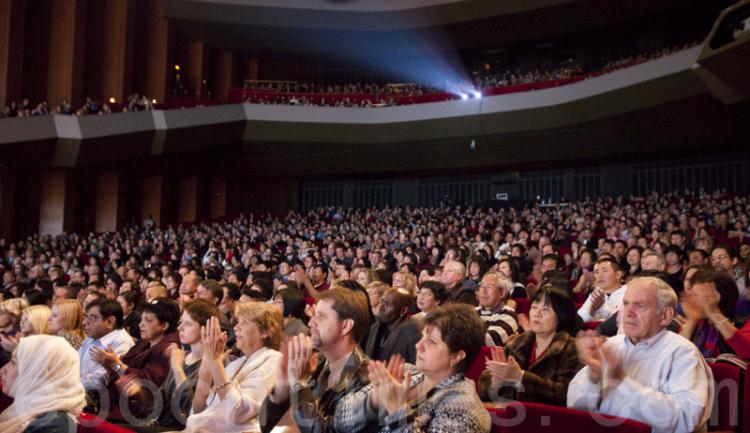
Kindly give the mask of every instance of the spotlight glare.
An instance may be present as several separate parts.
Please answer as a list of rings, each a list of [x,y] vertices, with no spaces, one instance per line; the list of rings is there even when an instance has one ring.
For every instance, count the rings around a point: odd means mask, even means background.
[[[477,99],[481,99],[482,97],[482,93],[478,91],[475,91],[474,93],[474,97]]]
[[[461,93],[460,96],[462,100],[468,100],[469,97],[468,94],[464,93]]]

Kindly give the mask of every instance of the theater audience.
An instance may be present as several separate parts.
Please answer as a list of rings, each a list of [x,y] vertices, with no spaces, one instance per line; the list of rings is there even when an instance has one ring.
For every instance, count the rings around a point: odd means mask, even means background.
[[[117,421],[126,421],[130,423],[139,423],[152,409],[156,398],[149,386],[142,384],[146,381],[157,389],[162,385],[170,370],[170,355],[179,340],[176,330],[180,315],[180,309],[176,302],[170,298],[158,298],[144,305],[140,322],[141,339],[123,356],[118,355],[114,349],[109,347],[101,348],[95,346],[91,347],[92,356],[95,361],[106,368],[108,374],[107,381],[111,407],[108,418]],[[121,395],[127,395],[127,400],[121,399]]]
[[[412,316],[413,319],[421,322],[428,315],[448,299],[448,291],[441,282],[435,281],[426,281],[422,283],[417,296],[417,306],[421,312]]]
[[[185,350],[178,347],[172,348],[170,358],[170,371],[160,389],[161,393],[162,409],[155,417],[146,421],[144,427],[129,427],[139,432],[153,432],[183,429],[192,406],[199,370],[205,349],[201,337],[201,329],[205,329],[208,322],[212,317],[219,317],[218,308],[210,302],[199,299],[185,303],[178,329],[179,340],[182,346],[189,348]]]
[[[526,287],[520,282],[521,277],[517,259],[509,257],[501,259],[498,263],[498,271],[502,273],[507,278],[511,280],[512,284],[512,291],[510,296],[513,298],[523,298],[527,297]]]
[[[443,270],[441,276],[441,281],[446,287],[449,293],[449,299],[445,302],[454,303],[463,303],[475,306],[478,304],[476,291],[463,285],[465,270],[465,265],[459,261],[448,259],[443,266]]]
[[[197,433],[208,431],[218,431],[230,433],[255,432],[260,431],[259,416],[261,405],[275,384],[283,356],[278,350],[283,340],[283,317],[277,307],[266,303],[252,302],[236,305],[235,316],[238,322],[234,327],[237,347],[243,355],[224,366],[224,355],[227,336],[220,328],[219,320],[212,316],[202,330],[202,341],[204,352],[198,374],[198,380],[193,401],[193,410],[187,420],[184,432]]]
[[[284,352],[284,358],[279,370],[279,378],[272,392],[264,402],[261,410],[267,417],[261,431],[269,432],[279,423],[285,413],[290,410],[294,421],[303,433],[320,433],[333,431],[333,417],[338,411],[337,407],[344,396],[353,394],[369,382],[367,370],[367,357],[357,344],[367,332],[369,325],[369,309],[366,296],[362,292],[342,289],[332,289],[321,294],[314,315],[310,321],[310,338],[300,334],[289,341]],[[323,356],[312,371],[309,363],[315,349]],[[374,431],[375,427],[367,430]]]
[[[49,319],[51,315],[51,309],[45,305],[34,305],[25,309],[22,314],[20,322],[20,330],[23,336],[26,336],[38,334],[49,334]]]
[[[582,306],[578,310],[578,314],[584,322],[605,320],[618,311],[620,307],[626,288],[621,282],[623,275],[619,265],[615,260],[605,256],[599,258],[594,266],[595,287]]]
[[[381,306],[381,301],[384,294],[389,288],[388,284],[381,281],[376,280],[371,282],[366,286],[362,286],[366,288],[366,289],[371,307],[371,311],[373,316],[379,315]]]
[[[141,319],[141,311],[137,309],[138,298],[139,298],[137,293],[133,291],[127,291],[119,294],[117,297],[117,302],[121,305],[123,312],[123,327],[135,340],[140,339],[140,331],[139,327]]]
[[[741,359],[750,360],[750,321],[742,327],[742,322],[736,319],[735,310],[738,297],[737,287],[730,274],[710,268],[700,267],[690,277],[690,283],[686,288],[682,303],[682,309],[686,319],[682,322],[681,335],[692,341],[706,358],[714,358],[723,353],[736,353]]]
[[[16,347],[21,336],[20,325],[20,320],[24,310],[28,307],[28,303],[24,300],[20,298],[12,298],[0,303],[0,349],[0,367],[6,364],[10,359],[12,352]]]
[[[13,403],[0,414],[0,430],[4,433],[68,433],[76,430],[77,418],[85,404],[85,392],[80,380],[78,354],[63,338],[47,335],[33,335],[22,338],[10,362],[4,366],[0,372],[2,391],[14,399]]]
[[[49,319],[48,328],[50,334],[63,337],[77,351],[80,349],[85,337],[83,330],[83,309],[78,301],[70,299],[63,299],[53,305]]]
[[[120,357],[125,355],[135,344],[131,336],[122,328],[123,320],[123,314],[121,306],[115,301],[103,299],[98,299],[89,303],[85,310],[83,329],[87,336],[79,351],[81,359],[80,366],[81,370],[80,374],[83,385],[87,391],[89,404],[89,411],[96,413],[99,399],[98,394],[102,392],[106,386],[109,375],[105,367],[94,357],[95,349],[105,349],[113,352]]]
[[[514,309],[506,304],[512,289],[511,281],[499,272],[490,271],[486,273],[480,282],[478,294],[479,305],[476,310],[486,326],[485,346],[503,346],[519,329],[518,317]]]
[[[368,365],[369,378],[371,383],[358,392],[347,395],[341,402],[336,412],[335,427],[338,431],[356,432],[376,428],[381,432],[398,431],[489,433],[491,425],[490,417],[477,395],[474,383],[463,375],[479,353],[484,339],[482,322],[470,306],[462,304],[451,304],[437,309],[425,319],[422,338],[416,346],[419,354],[415,367],[404,366],[403,360],[383,361],[373,361]]]
[[[306,317],[304,312],[307,305],[303,295],[298,289],[286,288],[278,291],[274,297],[274,304],[278,306],[281,310],[284,318],[284,335],[287,337],[295,336],[301,333],[309,336],[309,328],[305,323]]]
[[[711,372],[698,349],[686,339],[665,329],[672,320],[677,299],[675,292],[665,281],[651,277],[637,277],[629,283],[622,302],[621,323],[623,334],[608,338],[597,335],[594,331],[588,331],[577,338],[576,344],[580,360],[585,365],[569,384],[567,399],[568,407],[593,411],[638,420],[651,425],[654,432],[683,432],[704,431],[711,412],[714,388]]]
[[[530,327],[528,331],[514,336],[503,348],[493,348],[491,361],[487,362],[487,369],[481,376],[481,395],[483,400],[496,400],[500,397],[562,406],[566,405],[568,383],[583,366],[578,359],[574,336],[576,325],[576,307],[566,290],[544,286],[534,294],[529,314]]]
[[[368,339],[365,346],[365,352],[370,359],[379,360],[387,360],[397,353],[412,364],[417,356],[415,346],[420,337],[420,326],[418,322],[410,317],[410,310],[413,300],[411,294],[402,289],[393,288],[386,291],[382,298],[380,312],[375,322],[370,329]]]

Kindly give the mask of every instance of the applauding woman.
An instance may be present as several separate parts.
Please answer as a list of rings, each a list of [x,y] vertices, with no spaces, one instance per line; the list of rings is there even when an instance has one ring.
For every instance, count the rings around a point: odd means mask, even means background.
[[[682,307],[685,317],[682,324],[680,334],[692,341],[699,349],[705,358],[713,358],[725,353],[733,353],[746,360],[750,360],[750,320],[743,327],[741,321],[735,319],[735,309],[739,295],[736,284],[729,273],[718,271],[710,267],[705,267],[697,270],[690,278],[682,297]]]
[[[335,427],[337,431],[357,432],[377,426],[380,432],[400,431],[415,432],[440,432],[489,433],[491,425],[490,418],[476,393],[474,383],[464,377],[464,373],[478,355],[484,341],[483,322],[471,306],[460,304],[452,304],[437,309],[424,319],[423,337],[417,344],[416,369],[403,365],[403,361],[390,360],[388,364],[372,360],[368,367],[371,383],[358,392],[347,396],[340,402],[335,414]]]
[[[534,294],[529,314],[530,329],[525,333],[516,335],[506,344],[505,348],[493,348],[492,359],[488,361],[487,368],[480,380],[481,395],[483,400],[496,400],[500,398],[511,398],[521,400],[562,406],[566,406],[567,387],[569,382],[582,367],[578,360],[575,341],[572,335],[576,322],[576,313],[575,304],[566,292],[557,288],[543,288]]]
[[[256,302],[236,305],[235,316],[239,322],[235,326],[236,345],[244,355],[224,366],[225,347],[227,336],[221,331],[218,319],[213,316],[202,331],[202,341],[204,354],[199,371],[198,383],[193,402],[193,413],[188,417],[185,432],[197,433],[203,431],[232,433],[253,432],[260,432],[258,416],[260,406],[274,385],[282,354],[278,352],[283,338],[283,318],[280,310],[274,305]]]

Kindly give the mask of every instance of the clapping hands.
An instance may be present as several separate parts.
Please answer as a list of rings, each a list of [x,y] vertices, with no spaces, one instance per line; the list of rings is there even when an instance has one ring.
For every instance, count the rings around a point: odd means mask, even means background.
[[[491,350],[491,358],[486,358],[486,366],[491,376],[491,387],[495,389],[500,387],[504,384],[511,383],[520,383],[523,375],[523,370],[517,362],[512,356],[506,357],[503,347],[493,347]]]
[[[393,356],[387,363],[380,361],[371,361],[368,365],[368,370],[370,382],[373,386],[373,392],[371,400],[371,404],[373,408],[377,409],[381,406],[390,414],[408,406],[408,402],[411,379],[411,373],[404,369],[404,360],[399,356]]]

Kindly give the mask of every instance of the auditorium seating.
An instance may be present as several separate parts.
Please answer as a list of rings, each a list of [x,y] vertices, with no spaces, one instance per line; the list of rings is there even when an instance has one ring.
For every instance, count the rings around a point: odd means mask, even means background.
[[[593,414],[589,412],[536,403],[522,402],[513,402],[503,409],[488,408],[493,420],[492,433],[547,433],[567,431],[593,433],[651,433],[651,427],[644,423],[637,421],[614,416],[599,414]]]
[[[485,369],[486,363],[486,359],[491,357],[491,351],[492,347],[488,346],[483,346],[480,353],[474,361],[469,368],[466,373],[466,377],[474,381],[477,387],[477,390],[479,390],[479,379],[482,373]]]
[[[133,433],[133,431],[123,427],[111,423],[103,419],[87,413],[82,413],[78,418],[78,426],[77,433]]]
[[[743,415],[748,416],[750,409],[748,406],[747,398],[743,398],[743,388],[747,387],[744,371],[736,365],[724,362],[714,362],[709,364],[713,374],[715,385],[714,406],[709,424],[708,431],[738,431]],[[750,430],[745,426],[744,431]]]

